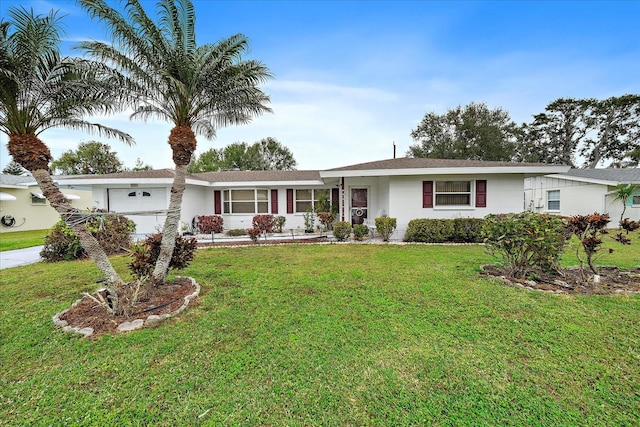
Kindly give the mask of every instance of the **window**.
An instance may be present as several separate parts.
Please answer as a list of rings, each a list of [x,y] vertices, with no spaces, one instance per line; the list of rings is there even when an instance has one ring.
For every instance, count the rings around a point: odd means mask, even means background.
[[[251,189],[249,190],[226,190],[223,192],[224,196],[224,200],[223,205],[224,209],[224,213],[243,214],[268,213],[269,203],[269,191],[265,189]]]
[[[42,193],[38,193],[32,192],[31,195],[31,201],[32,205],[45,205],[46,203],[46,199],[44,195]]]
[[[547,210],[554,211],[559,211],[560,209],[560,190],[549,190],[551,191],[547,191]]]
[[[640,194],[636,195],[633,195],[632,202],[633,205],[640,205]]]
[[[331,197],[329,189],[297,189],[295,192],[295,213],[303,213],[310,209],[312,210],[316,210],[320,208],[320,200],[323,199],[331,202]]]
[[[471,181],[435,181],[435,206],[471,206],[471,190],[472,188]]]

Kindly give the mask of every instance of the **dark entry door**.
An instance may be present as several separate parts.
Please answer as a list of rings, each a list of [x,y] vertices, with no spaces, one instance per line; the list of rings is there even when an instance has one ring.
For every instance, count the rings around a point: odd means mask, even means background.
[[[351,220],[352,224],[363,224],[366,220],[368,216],[368,190],[365,188],[351,188]]]

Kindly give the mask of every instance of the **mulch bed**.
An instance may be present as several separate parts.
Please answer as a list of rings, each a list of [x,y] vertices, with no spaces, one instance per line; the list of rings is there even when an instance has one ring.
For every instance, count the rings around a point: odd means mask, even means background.
[[[174,281],[157,287],[143,300],[138,302],[132,315],[128,317],[112,315],[106,308],[85,296],[77,304],[61,315],[60,319],[68,322],[69,326],[81,328],[90,327],[94,329],[92,339],[105,333],[116,333],[118,326],[122,323],[141,318],[145,318],[151,315],[160,315],[172,313],[183,305],[185,297],[195,292],[196,288],[193,282],[187,278],[179,278]]]
[[[620,269],[616,267],[598,267],[599,280],[594,281],[592,272],[586,268],[584,273],[586,280],[584,280],[579,268],[575,267],[562,269],[556,274],[548,274],[538,273],[526,278],[520,278],[510,277],[507,269],[493,265],[482,266],[481,274],[501,279],[506,285],[522,287],[529,289],[555,293],[572,294],[595,294],[604,295],[640,293],[640,267],[628,270]]]
[[[267,240],[261,239],[255,242],[253,241],[214,241],[213,243],[209,242],[199,242],[197,247],[218,247],[241,246],[267,245],[290,244],[303,244],[324,242],[328,241],[327,237],[316,237],[314,238],[279,239],[278,240],[272,239]]]

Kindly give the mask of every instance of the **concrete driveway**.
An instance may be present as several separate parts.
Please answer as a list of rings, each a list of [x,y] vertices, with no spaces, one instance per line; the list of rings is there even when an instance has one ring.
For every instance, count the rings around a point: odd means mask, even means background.
[[[43,246],[33,247],[8,251],[4,251],[0,252],[0,269],[10,268],[35,263],[41,260],[39,253],[43,250]]]

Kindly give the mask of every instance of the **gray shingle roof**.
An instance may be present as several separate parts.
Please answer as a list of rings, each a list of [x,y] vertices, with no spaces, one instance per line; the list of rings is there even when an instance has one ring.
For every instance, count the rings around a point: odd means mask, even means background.
[[[347,166],[331,169],[328,171],[343,171],[366,170],[393,169],[412,169],[435,168],[479,167],[519,167],[544,166],[543,164],[537,163],[526,163],[506,162],[490,161],[468,160],[446,159],[420,158],[414,158],[405,157],[399,158],[376,161]]]
[[[19,185],[27,183],[35,182],[35,179],[31,176],[22,176],[6,174],[0,174],[0,185]]]
[[[294,170],[292,171],[235,171],[213,172],[207,172],[192,174],[193,178],[210,182],[248,182],[271,181],[317,181],[321,179],[318,170]]]
[[[594,179],[622,183],[640,183],[640,168],[628,168],[624,169],[616,168],[592,169],[572,169],[562,175],[565,175],[580,178]]]

